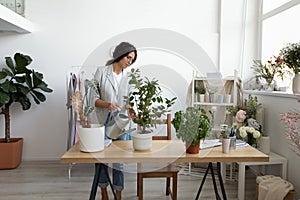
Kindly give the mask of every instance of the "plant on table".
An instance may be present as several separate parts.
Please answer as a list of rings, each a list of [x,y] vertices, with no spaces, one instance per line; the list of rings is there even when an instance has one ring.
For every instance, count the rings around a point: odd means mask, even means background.
[[[208,136],[211,125],[210,120],[206,113],[206,112],[203,108],[195,107],[187,107],[185,111],[178,111],[176,112],[173,120],[172,119],[172,123],[176,131],[176,135],[178,139],[182,139],[183,143],[184,142],[189,146],[194,146],[199,144],[201,138],[202,139],[203,139]]]
[[[32,59],[30,56],[19,53],[16,53],[13,58],[9,57],[5,57],[7,67],[3,68],[0,72],[0,106],[1,110],[0,114],[4,114],[5,124],[5,140],[8,144],[10,141],[10,106],[15,102],[20,103],[23,110],[28,110],[31,106],[31,101],[29,97],[31,96],[36,104],[39,104],[47,99],[44,93],[50,93],[53,91],[48,86],[46,82],[43,81],[43,74],[32,69],[26,67],[32,63]]]
[[[147,77],[142,78],[139,69],[132,68],[130,75],[129,75],[131,79],[129,83],[132,88],[128,95],[124,97],[126,102],[129,107],[129,111],[137,113],[133,120],[137,124],[142,128],[142,133],[147,133],[146,128],[154,127],[157,121],[160,117],[168,112],[170,112],[169,108],[175,103],[176,97],[171,99],[162,97],[162,91],[157,79],[153,79],[151,80]]]
[[[72,99],[72,105],[75,111],[79,116],[80,121],[80,125],[84,128],[90,128],[91,126],[91,116],[90,118],[91,113],[95,110],[95,107],[92,101],[92,96],[95,94],[98,99],[100,96],[100,91],[99,86],[98,88],[99,83],[97,80],[93,79],[89,80],[87,79],[85,80],[84,81],[84,90],[83,94],[79,91],[77,91],[73,94]]]

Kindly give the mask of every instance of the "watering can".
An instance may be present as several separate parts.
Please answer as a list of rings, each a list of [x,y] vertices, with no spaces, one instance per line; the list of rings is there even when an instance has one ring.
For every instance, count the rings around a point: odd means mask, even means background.
[[[130,121],[129,117],[127,115],[123,114],[118,111],[117,111],[113,113],[109,113],[109,114],[107,118],[107,122],[105,126],[105,133],[108,138],[113,139],[117,139],[122,136],[135,130],[135,128],[130,128],[132,129],[125,130],[125,128],[128,124]],[[112,118],[111,116],[112,114]]]

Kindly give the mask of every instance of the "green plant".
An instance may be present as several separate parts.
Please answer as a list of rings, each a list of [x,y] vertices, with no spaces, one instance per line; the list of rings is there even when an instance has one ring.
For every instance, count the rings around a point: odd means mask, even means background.
[[[170,99],[162,97],[162,91],[158,82],[158,80],[154,79],[150,80],[148,77],[141,78],[140,71],[139,69],[131,69],[130,78],[132,79],[128,82],[132,88],[128,95],[124,97],[125,101],[131,107],[128,109],[134,109],[136,106],[137,113],[136,118],[133,119],[133,121],[142,127],[142,133],[146,133],[146,128],[154,127],[156,120],[166,113],[171,111],[168,109],[175,103],[176,97]]]
[[[32,69],[28,69],[27,66],[31,64],[32,60],[30,56],[21,54],[22,53],[16,53],[13,59],[10,57],[5,57],[7,67],[3,68],[0,72],[0,106],[1,110],[0,114],[4,114],[5,124],[5,141],[10,143],[10,107],[15,101],[21,104],[23,110],[28,110],[31,106],[30,94],[36,104],[40,104],[40,102],[44,102],[46,100],[46,96],[42,92],[52,93],[52,89],[48,88],[48,86],[43,80],[43,74],[36,71]]]
[[[86,86],[82,89],[84,90],[84,95],[79,91],[77,91],[73,94],[72,99],[72,105],[75,111],[79,116],[80,120],[80,125],[85,128],[90,128],[91,126],[91,120],[90,116],[91,114],[95,109],[94,104],[91,97],[94,93],[97,98],[100,98],[100,92],[99,87],[98,88],[99,83],[96,79],[88,80],[86,79],[84,82],[84,86]]]
[[[187,143],[188,144],[194,146],[196,145],[201,141],[199,140],[208,136],[211,125],[209,118],[207,115],[205,110],[201,108],[197,107],[187,107],[185,111],[177,111],[174,116],[172,123],[176,131],[176,135],[178,139],[182,139],[182,141]]]
[[[195,85],[194,92],[200,94],[205,94],[206,92],[206,88],[201,86],[197,86],[197,88]]]
[[[227,139],[229,138],[229,132],[228,125],[226,124],[221,124],[220,126],[221,134],[222,138]]]
[[[298,43],[289,43],[284,47],[280,50],[280,54],[282,57],[284,64],[285,64],[291,69],[292,69],[295,74],[299,73],[300,71],[300,42]]]

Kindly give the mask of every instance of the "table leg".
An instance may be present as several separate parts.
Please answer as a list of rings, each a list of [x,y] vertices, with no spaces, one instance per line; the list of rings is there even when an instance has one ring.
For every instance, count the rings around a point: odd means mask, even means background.
[[[238,199],[240,200],[244,200],[245,183],[245,164],[241,162],[240,164],[239,162],[239,168],[238,183]]]
[[[214,189],[216,197],[217,200],[219,200],[221,199],[218,193],[217,187],[213,170],[213,166],[211,161],[210,163],[209,163],[203,178],[201,182],[201,184],[199,188],[197,193],[196,200],[199,198],[200,194],[201,191],[203,186],[206,179],[207,173],[208,175],[209,169],[211,172],[212,179],[213,181]],[[224,200],[226,200],[226,194],[224,188],[224,186],[221,175],[221,168],[220,163],[217,163],[218,168],[217,169],[220,183]]]
[[[219,179],[219,181],[223,197],[224,200],[225,200],[227,199],[225,190],[222,176],[221,171],[221,166],[220,162],[217,162],[217,171]]]
[[[91,191],[89,200],[95,200],[96,195],[99,181],[100,174],[101,168],[102,168],[104,164],[102,163],[96,163],[95,166],[95,173]],[[114,199],[117,200],[115,191],[114,191],[112,183],[109,176],[107,168],[103,168],[106,170],[104,170],[106,175],[111,188],[114,196]]]

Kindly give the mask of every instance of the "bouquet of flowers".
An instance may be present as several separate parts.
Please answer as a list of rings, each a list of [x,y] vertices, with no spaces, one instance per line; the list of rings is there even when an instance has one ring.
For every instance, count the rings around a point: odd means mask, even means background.
[[[246,117],[246,112],[243,110],[239,110],[237,113],[236,118],[237,124],[232,125],[240,127],[238,129],[237,138],[241,139],[245,141],[250,145],[256,147],[259,139],[261,135],[261,125],[255,119],[251,118],[250,118],[245,121]]]
[[[284,64],[285,64],[291,69],[292,69],[295,74],[299,73],[300,71],[300,42],[298,43],[290,43],[288,44],[280,50],[280,55],[282,56]]]

